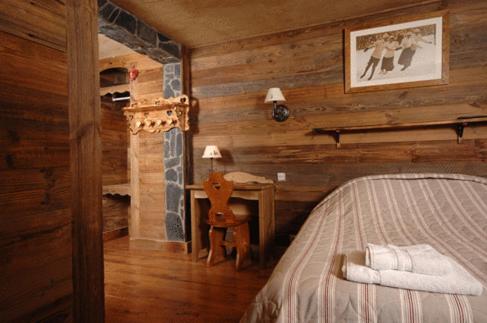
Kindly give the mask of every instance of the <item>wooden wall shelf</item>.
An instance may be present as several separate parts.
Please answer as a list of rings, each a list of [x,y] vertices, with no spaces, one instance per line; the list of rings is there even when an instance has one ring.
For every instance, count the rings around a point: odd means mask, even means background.
[[[108,94],[121,93],[128,92],[130,91],[129,84],[119,84],[121,85],[117,85],[106,87],[101,87],[100,90],[100,96],[103,96]]]
[[[451,120],[447,120],[416,123],[401,123],[393,124],[371,125],[362,126],[340,127],[333,127],[313,128],[311,134],[314,135],[328,135],[334,137],[336,143],[336,147],[340,148],[341,145],[340,138],[342,134],[351,133],[370,132],[393,131],[397,130],[414,129],[441,128],[446,128],[453,127],[457,134],[457,143],[462,143],[464,128],[471,125],[487,125],[487,116],[481,115],[483,116],[466,116]]]
[[[150,102],[144,101],[134,102],[128,107],[123,109],[125,115],[128,121],[129,130],[134,135],[143,130],[152,133],[166,132],[174,128],[179,128],[184,131],[189,130],[189,100],[186,94],[178,97],[167,99],[160,98]]]
[[[125,196],[129,196],[131,195],[130,190],[130,184],[128,183],[121,183],[123,184],[103,185],[103,195],[114,195]]]

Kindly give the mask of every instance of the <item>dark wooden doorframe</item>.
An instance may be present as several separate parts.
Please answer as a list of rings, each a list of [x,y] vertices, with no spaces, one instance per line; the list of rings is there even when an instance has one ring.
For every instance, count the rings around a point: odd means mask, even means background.
[[[97,0],[66,0],[66,28],[69,86],[70,158],[72,177],[72,211],[73,269],[73,314],[75,322],[86,322],[95,323],[104,321],[104,272],[103,249],[102,187],[101,164],[101,116],[99,89],[98,50],[98,21],[99,13]],[[164,62],[181,61],[181,46],[168,39],[164,38],[162,42],[164,46],[157,46],[169,52]],[[158,34],[158,45],[161,41],[161,35]],[[105,6],[107,1],[101,1]]]
[[[98,55],[98,5],[97,0],[66,0],[67,22],[66,34],[67,42],[69,80],[69,108],[71,165],[72,179],[72,205],[73,275],[73,314],[75,322],[86,322],[95,323],[104,321],[104,278],[102,224],[102,192],[101,169],[100,107],[99,86]]]

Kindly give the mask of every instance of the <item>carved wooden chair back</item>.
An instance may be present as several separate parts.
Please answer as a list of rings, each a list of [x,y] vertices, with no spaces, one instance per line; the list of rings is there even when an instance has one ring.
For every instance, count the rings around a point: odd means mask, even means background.
[[[234,185],[232,181],[228,181],[224,179],[223,173],[214,172],[209,175],[208,180],[203,183],[204,189],[211,203],[211,207],[208,214],[208,224],[216,226],[230,226],[238,224],[234,213],[229,206],[228,202],[233,192]]]

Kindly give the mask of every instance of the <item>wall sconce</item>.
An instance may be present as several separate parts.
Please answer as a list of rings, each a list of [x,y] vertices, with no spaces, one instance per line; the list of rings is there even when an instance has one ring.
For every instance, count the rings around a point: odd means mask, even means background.
[[[278,122],[282,122],[288,119],[289,115],[289,111],[287,107],[285,105],[279,104],[277,103],[280,102],[285,102],[286,100],[281,91],[280,88],[269,88],[265,99],[265,103],[273,103],[272,118]]]

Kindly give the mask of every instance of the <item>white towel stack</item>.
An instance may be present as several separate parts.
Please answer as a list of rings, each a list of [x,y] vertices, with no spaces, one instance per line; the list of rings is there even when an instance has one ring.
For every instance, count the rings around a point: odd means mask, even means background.
[[[366,266],[376,270],[392,270],[405,271],[429,275],[444,275],[451,271],[449,258],[441,254],[429,245],[425,244],[415,245],[403,247],[399,247],[394,245],[387,245],[387,246],[371,244],[369,243],[366,248],[365,255]]]
[[[469,274],[464,268],[451,258],[441,254],[428,244],[417,245],[402,247],[391,245],[380,245],[368,244],[365,252],[353,252],[347,255],[342,268],[344,276],[347,280],[363,283],[370,283],[399,288],[451,294],[481,295],[483,290],[482,284]]]

